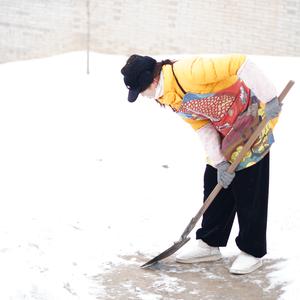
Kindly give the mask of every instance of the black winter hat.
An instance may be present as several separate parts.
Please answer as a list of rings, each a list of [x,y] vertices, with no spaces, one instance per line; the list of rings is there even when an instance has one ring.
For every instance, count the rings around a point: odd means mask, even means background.
[[[157,61],[149,56],[142,56],[135,54],[130,56],[125,65],[121,70],[121,72],[124,76],[124,82],[129,90],[128,97],[128,101],[133,102],[136,100],[139,94],[148,88],[153,81],[154,77],[154,71]]]

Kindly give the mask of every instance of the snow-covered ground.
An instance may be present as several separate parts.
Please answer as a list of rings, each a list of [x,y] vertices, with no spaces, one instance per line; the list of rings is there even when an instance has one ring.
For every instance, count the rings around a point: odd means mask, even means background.
[[[134,105],[126,101],[127,92],[119,71],[127,58],[91,53],[91,75],[85,73],[85,53],[79,52],[42,59],[0,65],[0,283],[0,300],[37,299],[41,300],[96,299],[105,299],[105,290],[93,277],[107,271],[111,263],[118,263],[121,255],[140,253],[150,256],[156,255],[177,240],[185,227],[201,206],[202,200],[202,175],[205,165],[204,153],[194,131],[170,110],[162,108],[153,101],[141,98]],[[300,292],[300,254],[298,243],[300,228],[300,199],[297,187],[300,169],[298,143],[299,96],[300,58],[252,57],[281,91],[290,78],[297,82],[286,99],[280,122],[275,131],[276,144],[272,148],[267,258],[283,258],[278,270],[269,274],[272,282],[287,282],[282,299],[295,299],[295,295]],[[237,229],[235,225],[228,247],[222,250],[225,257],[239,253],[234,241]]]

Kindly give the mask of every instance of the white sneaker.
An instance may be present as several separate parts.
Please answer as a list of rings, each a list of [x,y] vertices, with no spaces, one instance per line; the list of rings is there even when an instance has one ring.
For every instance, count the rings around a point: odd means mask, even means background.
[[[194,263],[203,262],[216,261],[222,258],[222,256],[218,247],[212,247],[210,246],[200,239],[198,240],[193,240],[188,243],[187,244],[185,248],[176,256],[176,262],[183,263]]]
[[[256,270],[260,267],[262,266],[262,260],[261,258],[257,258],[244,252],[241,252],[237,257],[233,263],[229,271],[233,274],[247,274],[252,272]]]

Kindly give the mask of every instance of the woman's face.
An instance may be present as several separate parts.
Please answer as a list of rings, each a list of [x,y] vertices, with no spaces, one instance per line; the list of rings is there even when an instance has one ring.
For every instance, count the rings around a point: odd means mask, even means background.
[[[151,98],[155,98],[156,87],[157,87],[159,79],[158,81],[158,79],[154,79],[154,80],[148,88],[142,92],[141,93],[142,96],[145,97]]]

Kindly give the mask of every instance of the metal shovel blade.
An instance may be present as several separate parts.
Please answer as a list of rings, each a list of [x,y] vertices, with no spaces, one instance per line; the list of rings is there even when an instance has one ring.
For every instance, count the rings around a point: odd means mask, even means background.
[[[141,268],[146,268],[150,266],[163,259],[168,257],[174,253],[178,250],[190,240],[189,236],[188,238],[182,239],[181,239],[173,244],[173,245],[163,252],[149,261],[142,265],[141,264]]]

